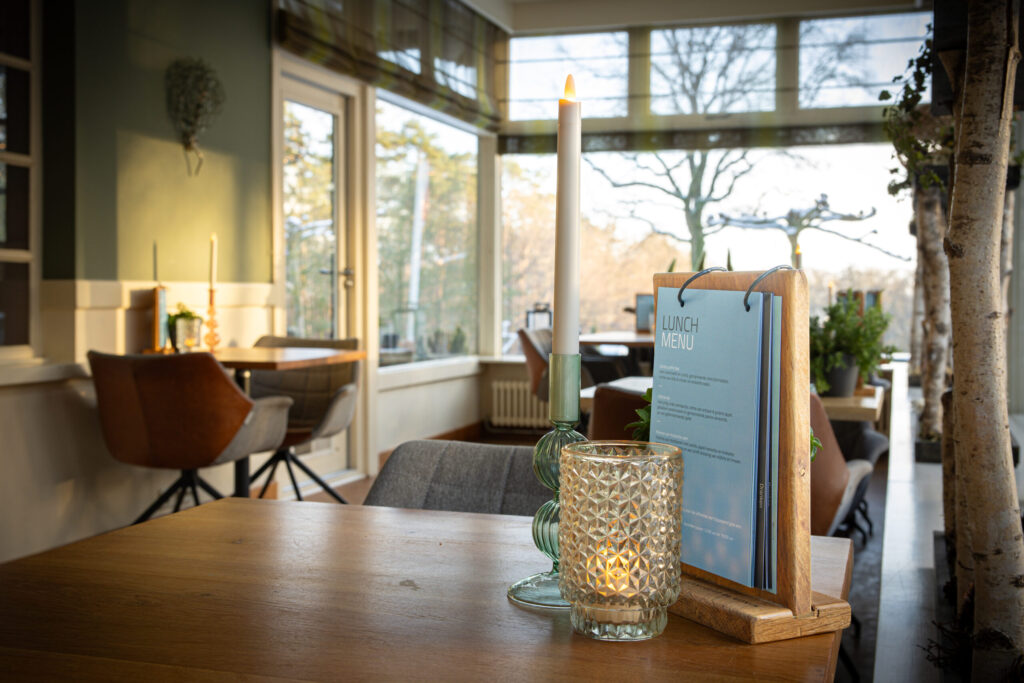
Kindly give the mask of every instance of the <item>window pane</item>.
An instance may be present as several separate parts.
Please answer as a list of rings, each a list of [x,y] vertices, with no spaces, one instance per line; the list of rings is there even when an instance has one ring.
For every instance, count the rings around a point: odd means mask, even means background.
[[[0,53],[11,55],[25,59],[30,59],[30,13],[28,0],[4,0],[0,5]]]
[[[674,259],[676,271],[690,271],[704,250],[707,267],[731,264],[737,271],[761,271],[791,261],[793,245],[790,238],[792,224],[813,215],[823,193],[835,215],[821,216],[800,227],[797,235],[804,269],[811,283],[811,314],[817,314],[827,301],[830,281],[835,292],[847,289],[883,290],[882,303],[893,316],[886,339],[902,348],[907,348],[916,243],[905,227],[912,214],[912,203],[889,196],[884,180],[892,164],[890,143],[745,150],[666,150],[638,153],[587,153],[581,168],[581,260],[584,265],[580,293],[580,331],[634,330],[635,316],[623,309],[634,306],[636,293],[651,292],[653,273],[665,272]],[[506,155],[502,157],[503,261],[503,326],[505,354],[518,352],[515,336],[535,302],[552,303],[556,159],[554,155]],[[702,227],[703,247],[693,246],[689,224]],[[750,227],[722,226],[722,214],[745,223]],[[700,200],[702,208],[687,213]]]
[[[335,334],[335,296],[337,281],[336,265],[335,186],[334,148],[335,118],[333,114],[288,100],[285,104],[284,206],[287,313],[288,335],[315,338],[333,338]]]
[[[25,71],[0,65],[0,150],[25,154],[29,153],[29,74]]]
[[[628,35],[625,31],[612,33],[514,38],[510,40],[510,119],[515,120],[556,119],[558,111],[558,100],[563,94],[567,75],[573,74],[584,118],[601,118],[626,116],[628,112]]]
[[[773,110],[775,106],[776,27],[772,24],[718,26],[651,31],[651,109],[654,114],[715,114]]]
[[[29,269],[28,264],[16,263],[0,263],[0,346],[24,345],[29,343]]]
[[[916,56],[927,35],[927,26],[931,19],[930,12],[802,21],[800,26],[799,69],[799,105],[803,108],[818,108],[879,105],[878,92],[891,86],[893,77],[903,73],[908,61]]]
[[[12,166],[0,162],[0,248],[17,249],[29,249],[29,172],[27,168]]]
[[[477,352],[477,140],[476,136],[379,100],[377,107],[377,211],[381,366]]]

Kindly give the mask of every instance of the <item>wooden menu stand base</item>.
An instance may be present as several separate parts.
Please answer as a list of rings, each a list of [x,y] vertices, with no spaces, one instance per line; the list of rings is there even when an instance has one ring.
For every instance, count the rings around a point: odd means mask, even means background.
[[[847,539],[812,537],[811,542],[811,561],[812,577],[811,608],[809,613],[798,617],[787,607],[755,596],[741,594],[729,588],[717,585],[684,573],[679,601],[669,608],[670,612],[751,644],[770,642],[845,629],[851,622],[851,608],[842,597],[848,594],[852,569],[852,543]]]

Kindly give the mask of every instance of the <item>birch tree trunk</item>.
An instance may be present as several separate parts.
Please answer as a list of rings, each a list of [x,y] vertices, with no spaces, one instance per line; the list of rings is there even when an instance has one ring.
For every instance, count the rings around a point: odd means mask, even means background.
[[[942,441],[941,457],[942,471],[942,488],[944,531],[946,546],[946,558],[951,561],[956,557],[957,541],[957,526],[958,522],[956,514],[957,501],[956,492],[955,443],[954,437],[955,431],[953,424],[952,391],[948,390],[942,394],[943,424],[944,437]],[[955,565],[951,564],[949,568],[951,577],[957,577]]]
[[[923,332],[922,327],[924,319],[923,278],[923,261],[921,255],[920,237],[917,241],[917,262],[915,274],[912,304],[912,313],[910,335],[910,358],[909,376],[920,378],[922,371],[923,346],[922,342]]]
[[[1010,133],[1014,78],[1020,55],[1017,45],[1017,5],[1006,0],[974,0],[968,4],[967,50],[961,79],[951,79],[962,95],[962,105],[956,112],[955,175],[946,248],[950,267],[955,373],[956,468],[964,477],[974,573],[975,597],[972,672],[973,681],[1007,680],[1024,657],[1024,542],[1011,459],[1007,404],[1005,330],[1000,274],[1000,237]]]
[[[1000,267],[1001,287],[1004,317],[1004,323],[1008,332],[1012,312],[1010,296],[1011,277],[1013,270],[1013,252],[1016,191],[1006,191],[1004,200],[1000,249]]]
[[[922,281],[924,305],[924,322],[923,357],[921,383],[924,404],[919,421],[919,439],[935,439],[942,435],[942,411],[941,398],[946,386],[946,372],[951,324],[949,294],[950,288],[948,264],[943,248],[943,241],[946,231],[945,218],[942,207],[941,189],[936,185],[926,188],[916,184],[914,194],[919,248],[919,256],[922,260]]]

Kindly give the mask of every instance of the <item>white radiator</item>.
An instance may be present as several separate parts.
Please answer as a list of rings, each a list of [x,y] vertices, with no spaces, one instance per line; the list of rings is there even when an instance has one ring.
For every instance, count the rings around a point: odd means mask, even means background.
[[[492,385],[492,407],[491,424],[496,427],[542,428],[550,426],[548,403],[539,401],[531,391],[529,382],[519,381],[494,381]]]

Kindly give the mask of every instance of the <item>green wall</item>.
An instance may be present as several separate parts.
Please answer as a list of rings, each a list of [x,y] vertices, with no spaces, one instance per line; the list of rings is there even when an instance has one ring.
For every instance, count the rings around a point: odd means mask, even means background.
[[[270,146],[271,138],[271,72],[270,13],[267,0],[80,0],[75,4],[74,93],[74,275],[81,279],[152,280],[154,243],[158,246],[161,281],[204,281],[208,273],[209,234],[216,231],[220,242],[219,281],[264,282],[271,281],[272,253]],[[227,98],[220,114],[199,140],[205,159],[200,175],[189,177],[180,141],[166,112],[164,77],[168,64],[181,57],[200,57],[212,66],[220,78]],[[46,277],[69,277],[55,271]],[[47,249],[62,249],[48,240]]]

